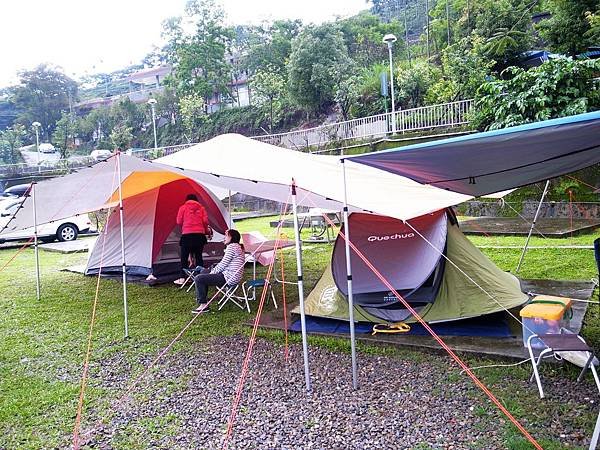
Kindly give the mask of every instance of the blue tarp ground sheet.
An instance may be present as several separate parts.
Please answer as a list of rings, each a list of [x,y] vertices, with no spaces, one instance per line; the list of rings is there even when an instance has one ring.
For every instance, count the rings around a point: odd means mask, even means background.
[[[504,313],[498,313],[475,318],[467,319],[430,325],[433,330],[439,335],[444,336],[469,336],[492,337],[512,337],[513,335],[509,327]],[[349,334],[350,331],[348,322],[334,319],[322,318],[307,315],[306,320],[307,331],[317,333],[334,333]],[[429,335],[428,331],[420,324],[410,324],[411,330],[407,333],[397,333],[401,335]],[[371,333],[373,324],[369,323],[358,323],[355,327],[355,333]],[[298,332],[301,331],[300,319],[291,324],[289,330]]]

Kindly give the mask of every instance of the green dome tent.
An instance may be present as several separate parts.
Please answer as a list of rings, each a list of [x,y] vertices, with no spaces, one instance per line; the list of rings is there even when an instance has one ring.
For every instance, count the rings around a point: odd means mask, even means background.
[[[453,215],[443,210],[414,219],[409,222],[427,241],[400,220],[369,214],[350,214],[351,240],[365,256],[426,322],[440,322],[470,318],[493,313],[519,306],[527,301],[528,296],[521,291],[518,278],[501,270],[462,234]],[[402,321],[407,322],[416,321],[397,298],[388,290],[357,255],[353,252],[352,257],[355,311],[354,318],[360,322],[385,323]],[[338,236],[333,250],[331,263],[304,303],[307,315],[343,320],[347,320],[349,316],[346,287],[344,241]]]

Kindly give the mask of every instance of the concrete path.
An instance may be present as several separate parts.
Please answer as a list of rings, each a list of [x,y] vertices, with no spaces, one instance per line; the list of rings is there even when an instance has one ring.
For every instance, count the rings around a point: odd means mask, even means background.
[[[63,242],[55,242],[43,244],[40,245],[39,248],[49,252],[65,253],[66,254],[71,253],[75,253],[86,252],[90,250],[95,243],[97,236],[91,236],[87,237],[79,238],[75,241]]]

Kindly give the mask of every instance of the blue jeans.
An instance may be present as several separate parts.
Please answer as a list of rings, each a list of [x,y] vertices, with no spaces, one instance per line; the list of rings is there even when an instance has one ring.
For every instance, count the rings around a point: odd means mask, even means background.
[[[207,295],[209,286],[223,286],[226,282],[223,273],[214,274],[206,273],[202,273],[194,276],[195,283],[196,301],[198,305],[205,304],[207,301]]]

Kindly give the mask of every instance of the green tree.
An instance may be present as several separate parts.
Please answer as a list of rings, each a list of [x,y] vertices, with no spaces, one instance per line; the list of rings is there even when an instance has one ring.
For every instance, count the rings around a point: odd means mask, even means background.
[[[336,77],[339,80],[335,88],[334,97],[335,102],[344,120],[344,121],[349,120],[350,111],[358,99],[360,94],[358,89],[359,83],[359,78],[355,76],[346,77],[338,73]],[[338,70],[343,69],[338,66]],[[355,72],[353,69],[351,73]]]
[[[64,112],[59,120],[57,121],[55,129],[52,135],[52,143],[58,147],[62,159],[66,159],[69,155],[69,150],[75,147],[74,141],[79,128],[79,120],[75,114],[68,113]]]
[[[584,33],[584,37],[590,41],[596,43],[600,42],[600,6],[599,4],[595,12],[589,11],[586,12],[586,20],[588,21],[590,28]]]
[[[542,38],[546,40],[554,51],[574,56],[575,54],[586,51],[588,46],[598,44],[598,41],[592,39],[595,37],[589,33],[592,25],[586,15],[597,12],[599,7],[598,0],[548,0],[548,7],[551,14],[550,18],[540,22],[537,27]]]
[[[24,138],[26,135],[25,127],[20,124],[13,124],[13,126],[3,131],[0,131],[0,158],[4,164],[14,164],[18,162],[18,150],[21,146]]]
[[[527,70],[513,67],[507,69],[503,75],[505,79],[492,80],[482,85],[476,98],[475,112],[472,122],[479,130],[495,129],[587,112],[600,108],[600,93],[597,82],[594,78],[600,68],[600,60],[573,61],[569,58],[559,58],[545,63],[538,67]]]
[[[110,110],[110,118],[113,126],[117,124],[122,124],[134,130],[138,131],[142,129],[149,120],[150,116],[148,105],[144,104],[139,105],[131,101],[128,97],[124,97],[117,102],[113,104]]]
[[[68,109],[71,103],[75,102],[77,95],[77,83],[57,69],[44,65],[40,65],[35,70],[19,72],[20,84],[12,89],[11,101],[22,111],[19,115],[17,120],[27,126],[36,121],[41,123],[42,139],[49,140],[61,115],[62,111]]]
[[[398,66],[395,70],[395,80],[397,103],[404,108],[414,108],[424,105],[426,97],[430,88],[441,79],[441,73],[438,68],[422,60],[417,60],[409,68],[405,65]]]
[[[283,98],[285,95],[285,79],[278,71],[276,67],[268,67],[258,70],[253,76],[250,84],[251,88],[254,93],[253,97],[259,106],[267,106],[269,113],[269,130],[271,133],[273,126],[274,108],[277,115],[284,103]]]
[[[88,142],[94,142],[98,147],[102,148],[111,149],[110,144],[107,143],[107,138],[109,135],[113,125],[113,121],[110,114],[110,108],[98,108],[93,110],[84,117],[80,119],[79,130],[83,139],[84,139]],[[100,145],[103,143],[107,145]]]
[[[350,114],[354,117],[363,117],[382,113],[386,111],[386,101],[390,98],[381,96],[381,73],[389,74],[389,67],[387,64],[379,63],[363,69],[359,69],[357,73],[356,86],[357,99],[350,108]]]
[[[316,112],[331,104],[334,100],[336,84],[340,82],[336,75],[340,73],[338,67],[347,67],[352,65],[342,34],[336,26],[331,24],[324,24],[319,26],[310,27],[303,31],[292,43],[292,50],[288,67],[288,83],[290,96],[296,104],[310,111]],[[345,77],[351,75],[346,73]]]
[[[484,49],[488,57],[496,61],[500,70],[514,62],[522,52],[529,50],[532,40],[531,15],[535,10],[540,0],[482,0],[473,3],[472,10],[474,25],[474,32],[485,39],[485,45]]]
[[[191,93],[185,96],[184,96],[179,99],[179,108],[184,129],[187,134],[189,140],[195,135],[195,132],[202,123],[206,117],[204,100],[200,94],[196,93]]]
[[[382,22],[379,17],[367,11],[363,11],[355,16],[343,20],[338,23],[340,30],[343,34],[348,50],[349,56],[360,66],[365,67],[375,63],[387,60],[388,56],[387,46],[381,41],[386,34],[393,34],[397,36],[398,41],[394,47],[394,52],[396,57],[400,57],[402,50],[404,53],[403,58],[407,59],[408,55],[404,39],[404,27],[396,18],[388,22]]]
[[[185,8],[186,17],[170,19],[163,24],[163,35],[169,40],[165,50],[166,58],[174,67],[169,84],[174,87],[178,95],[184,95],[196,93],[202,96],[206,105],[215,93],[229,93],[228,85],[231,79],[230,73],[231,69],[225,58],[225,51],[232,37],[230,31],[221,25],[224,20],[224,10],[213,0],[189,0]],[[185,33],[187,28],[193,28],[193,34]],[[225,96],[231,97],[231,94]]]
[[[132,132],[132,128],[127,126],[124,124],[117,124],[112,130],[110,134],[110,140],[115,150],[123,150],[129,147],[134,137]]]
[[[429,89],[426,98],[427,103],[434,104],[474,98],[479,88],[487,79],[490,75],[494,62],[485,57],[483,53],[483,38],[473,34],[446,48],[442,53],[442,69],[443,77]]]
[[[255,74],[259,69],[263,69],[269,66],[271,72],[278,72],[282,77],[287,77],[286,65],[289,59],[292,49],[292,41],[300,32],[302,25],[301,20],[279,20],[252,29],[248,36],[248,44],[247,55],[245,59],[245,67],[250,75]]]

